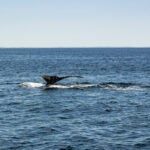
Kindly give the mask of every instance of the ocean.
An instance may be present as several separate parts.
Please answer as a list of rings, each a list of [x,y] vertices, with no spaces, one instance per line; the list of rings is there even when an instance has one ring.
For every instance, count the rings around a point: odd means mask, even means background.
[[[150,150],[150,48],[0,48],[0,150],[88,150]],[[45,87],[45,81],[40,77],[43,75],[53,75],[62,76],[71,75],[82,76],[82,78],[70,78],[62,80],[53,85],[48,88]]]

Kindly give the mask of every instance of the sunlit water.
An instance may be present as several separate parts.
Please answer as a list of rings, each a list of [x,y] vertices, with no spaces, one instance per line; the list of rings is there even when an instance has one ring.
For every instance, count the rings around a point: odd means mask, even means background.
[[[29,149],[44,150],[48,149],[53,150],[122,150],[141,150],[150,149],[150,48],[109,48],[67,49],[63,48],[55,49],[3,49],[1,47],[0,52],[0,125],[0,149],[5,150],[13,149],[16,150]],[[79,75],[84,78],[71,78],[65,79],[53,85],[45,86],[45,83],[40,76],[45,74],[64,76],[65,75]]]

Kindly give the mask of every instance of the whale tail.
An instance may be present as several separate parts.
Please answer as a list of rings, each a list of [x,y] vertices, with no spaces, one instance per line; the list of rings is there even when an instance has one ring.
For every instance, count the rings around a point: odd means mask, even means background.
[[[80,76],[65,76],[61,77],[55,76],[45,75],[40,76],[46,81],[46,85],[49,86],[47,85],[51,85],[63,79],[68,78],[74,77],[79,78],[83,78]]]

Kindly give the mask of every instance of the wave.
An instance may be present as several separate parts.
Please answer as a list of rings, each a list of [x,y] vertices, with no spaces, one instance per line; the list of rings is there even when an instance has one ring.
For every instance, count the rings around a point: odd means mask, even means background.
[[[33,82],[24,82],[20,84],[19,85],[23,87],[37,88],[42,87],[46,89],[78,89],[95,88],[107,89],[120,90],[149,90],[150,88],[150,86],[142,85],[135,84],[131,83],[127,83],[119,82],[121,83],[109,82],[97,84],[84,83],[68,85],[60,84],[56,84],[48,86],[45,86],[45,84]]]

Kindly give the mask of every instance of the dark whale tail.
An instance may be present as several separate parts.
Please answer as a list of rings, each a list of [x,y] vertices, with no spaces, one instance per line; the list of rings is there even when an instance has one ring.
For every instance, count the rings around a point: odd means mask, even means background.
[[[42,78],[46,81],[46,85],[51,85],[63,79],[72,77],[83,78],[80,76],[65,76],[61,77],[55,76],[46,75],[42,75]]]

